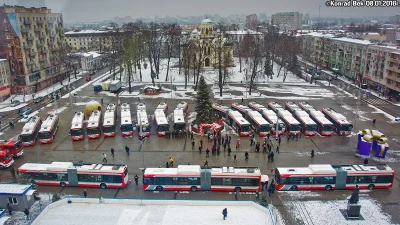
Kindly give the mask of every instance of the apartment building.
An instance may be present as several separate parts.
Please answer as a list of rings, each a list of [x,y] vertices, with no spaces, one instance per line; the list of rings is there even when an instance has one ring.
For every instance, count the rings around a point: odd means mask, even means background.
[[[97,30],[78,30],[70,31],[65,33],[66,39],[66,43],[71,46],[73,50],[86,52],[91,51],[97,51],[102,52],[111,50],[112,41],[111,37],[116,33],[112,30],[109,30],[105,28]]]
[[[0,7],[0,36],[0,47],[1,45],[0,57],[9,60],[11,75],[12,93],[19,94],[31,94],[50,86],[67,77],[66,71],[62,70],[62,66],[60,62],[64,40],[63,18],[61,13],[52,13],[51,9],[45,7],[39,8],[27,8],[20,6],[11,6],[5,5]]]
[[[4,101],[6,99],[10,96],[10,72],[9,63],[7,59],[0,59],[0,101]]]
[[[280,13],[273,14],[271,17],[271,24],[280,26],[281,27],[285,27],[289,28],[286,30],[300,30],[302,27],[302,14],[298,12],[278,12]]]

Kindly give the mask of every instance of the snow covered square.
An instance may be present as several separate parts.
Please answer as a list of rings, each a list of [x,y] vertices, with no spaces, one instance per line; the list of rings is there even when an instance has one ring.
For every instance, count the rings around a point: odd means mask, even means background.
[[[31,224],[40,225],[51,225],[55,224],[62,225],[79,224],[83,225],[87,224],[106,225],[126,225],[130,224],[145,225],[178,225],[197,224],[195,225],[210,224],[217,225],[222,224],[239,225],[258,224],[262,224],[266,225],[273,224],[269,210],[253,202],[247,201],[217,201],[155,200],[145,200],[105,199],[103,203],[99,203],[99,199],[92,199],[74,198],[72,199],[63,199],[47,207],[37,219]],[[225,207],[228,211],[227,220],[223,220],[222,211]],[[68,200],[72,202],[70,205]]]

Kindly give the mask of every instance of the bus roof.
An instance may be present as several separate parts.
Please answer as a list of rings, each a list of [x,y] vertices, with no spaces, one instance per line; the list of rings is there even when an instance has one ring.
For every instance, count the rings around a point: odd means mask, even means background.
[[[361,173],[368,172],[394,172],[394,170],[389,166],[385,164],[379,164],[375,165],[333,165],[333,168],[337,170],[338,171],[347,171],[349,174],[354,173],[358,173],[363,172]]]
[[[316,125],[316,123],[308,116],[306,117],[299,117],[300,120],[304,123],[308,125]]]
[[[309,118],[309,114],[306,112],[302,110],[298,110],[300,111],[296,111],[295,114],[297,116],[301,118],[302,117],[304,117]]]
[[[113,126],[115,123],[115,111],[113,110],[107,110],[104,115],[104,121],[103,126]]]
[[[296,111],[301,110],[299,106],[294,102],[287,102],[285,105],[286,107],[292,111]]]
[[[26,163],[22,165],[22,166],[18,168],[18,171],[25,172],[45,171],[49,172],[54,171],[67,171],[67,169],[77,169],[78,173],[81,172],[89,172],[98,173],[98,171],[107,172],[123,172],[127,166],[125,165],[121,165],[115,164],[117,165],[107,164],[74,164],[71,162],[53,162],[50,164],[30,163]]]
[[[146,111],[146,107],[145,103],[138,103],[137,107],[137,111],[141,110]]]
[[[256,102],[249,102],[248,106],[251,108],[255,109],[253,110],[261,111],[268,110],[267,107],[264,106]]]
[[[136,125],[148,126],[149,124],[146,111],[142,110],[138,110],[137,113],[137,118],[138,124]],[[140,119],[140,123],[139,125],[139,121]]]
[[[179,109],[186,110],[188,106],[188,103],[184,101],[183,101],[179,102],[179,103],[176,108],[177,109]]]
[[[233,119],[240,125],[249,125],[249,122],[243,118],[241,113],[237,111],[231,111],[227,114]]]
[[[292,115],[289,111],[285,110],[281,111],[278,112],[278,113],[281,118],[287,122],[291,124],[300,124]]]
[[[312,105],[307,102],[300,102],[299,105],[303,110],[307,111],[316,110]]]
[[[157,107],[156,109],[160,109],[166,111],[168,107],[167,103],[163,102],[160,102]]]
[[[112,103],[110,104],[108,104],[106,110],[115,110],[116,109],[116,105]]]
[[[238,103],[232,103],[231,107],[244,113],[246,113],[247,110],[247,112],[250,111],[252,110],[247,106],[243,105],[241,105]]]
[[[45,120],[45,121],[42,122],[41,128],[39,132],[49,131],[51,130],[53,125],[58,118],[58,115],[56,114],[48,114],[48,115]]]
[[[259,125],[269,125],[269,122],[265,120],[259,112],[255,111],[250,111],[249,113],[248,111],[248,116],[252,119]]]
[[[323,108],[323,111],[326,112],[329,116],[340,124],[350,124],[349,120],[348,122],[346,118],[346,117],[339,113],[334,110],[335,109],[329,108]]]
[[[154,117],[157,123],[157,124],[161,125],[162,124],[168,124],[168,122],[165,114],[163,110],[164,109],[156,109],[154,113]]]
[[[71,123],[71,129],[78,129],[83,127],[84,116],[83,112],[75,112],[74,116]]]
[[[33,133],[33,132],[38,125],[40,121],[40,117],[38,116],[33,116],[31,117],[30,117],[24,126],[21,133],[22,135],[25,134],[29,134]]]
[[[88,120],[88,126],[86,127],[98,127],[101,119],[101,112],[97,110],[94,110]]]
[[[253,175],[260,176],[261,172],[259,168],[257,167],[208,167],[202,168],[201,166],[197,165],[178,165],[178,167],[176,168],[146,168],[145,173],[143,174],[147,174],[170,175],[178,175],[182,174],[183,175],[187,174],[194,175],[200,175],[202,169],[211,169],[211,172],[213,175],[224,174],[249,175]]]
[[[315,111],[317,110],[314,111],[310,111],[310,116],[316,120],[321,124],[328,125],[333,125],[333,123],[327,119],[323,113],[319,111]]]
[[[121,112],[123,109],[127,109],[130,110],[130,105],[127,103],[122,103],[121,106]]]
[[[269,102],[268,105],[268,107],[275,111],[276,110],[278,110],[278,108],[283,108],[279,103],[275,102]]]
[[[279,167],[275,169],[278,170],[281,175],[283,174],[296,175],[318,174],[336,174],[336,170],[329,164],[312,164],[307,167]]]
[[[228,107],[223,105],[221,105],[214,103],[213,105],[212,103],[212,108],[216,109],[217,110],[225,113],[230,110],[232,110]]]
[[[174,112],[174,123],[185,123],[184,114],[183,110],[181,109],[175,109]]]

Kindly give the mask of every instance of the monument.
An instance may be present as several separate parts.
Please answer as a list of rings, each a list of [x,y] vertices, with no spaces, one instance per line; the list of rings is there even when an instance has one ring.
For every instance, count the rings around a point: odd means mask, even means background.
[[[353,190],[351,197],[348,199],[347,208],[348,209],[344,209],[340,210],[343,216],[348,220],[363,220],[363,218],[360,213],[361,207],[361,206],[359,203],[359,187],[357,184],[356,186]]]

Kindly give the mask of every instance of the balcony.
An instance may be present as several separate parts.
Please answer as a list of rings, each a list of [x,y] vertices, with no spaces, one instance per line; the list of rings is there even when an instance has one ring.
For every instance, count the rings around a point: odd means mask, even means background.
[[[32,60],[30,61],[26,61],[26,64],[29,66],[34,64],[34,61]]]
[[[43,47],[44,45],[44,43],[37,43],[37,47]]]
[[[32,47],[32,45],[30,44],[25,44],[24,47],[25,50],[31,49]]]
[[[46,35],[40,35],[39,38],[41,39],[45,39],[46,37]]]
[[[25,20],[24,23],[26,25],[31,25],[32,23],[33,22],[29,20]]]
[[[36,56],[36,52],[32,52],[29,54],[31,57],[35,57]]]
[[[34,30],[35,32],[39,32],[43,29],[39,28],[35,28]]]
[[[34,36],[28,36],[27,40],[32,41],[34,40]]]
[[[51,46],[54,44],[54,41],[48,41],[48,45]]]
[[[49,24],[53,24],[54,22],[54,20],[47,20],[48,25]]]
[[[22,28],[21,31],[21,33],[28,33],[29,31],[30,30],[26,28]]]
[[[60,31],[61,29],[60,25],[59,27],[58,25],[56,28],[56,31]]]
[[[47,54],[48,52],[48,50],[42,50],[41,53],[43,54]]]
[[[45,62],[47,60],[45,59],[47,58],[43,57],[39,59],[39,62]]]
[[[400,73],[400,65],[399,67],[395,67],[394,66],[387,68],[391,71],[395,71],[394,72]]]
[[[56,34],[50,34],[51,39],[52,38],[55,38],[56,36]]]
[[[392,58],[393,57],[388,57],[388,59],[390,62],[399,63],[400,63],[400,59]]]
[[[42,25],[43,23],[43,21],[42,20],[38,20],[35,22],[39,25]]]

